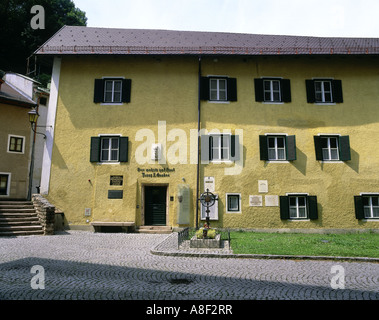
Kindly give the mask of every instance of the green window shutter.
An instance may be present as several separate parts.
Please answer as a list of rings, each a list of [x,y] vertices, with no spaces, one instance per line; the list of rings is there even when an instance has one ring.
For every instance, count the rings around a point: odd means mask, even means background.
[[[280,83],[281,87],[282,102],[291,102],[291,97],[290,80],[288,79],[281,79]]]
[[[260,160],[268,160],[268,149],[267,136],[263,135],[261,135],[259,136],[260,154]]]
[[[289,200],[288,196],[280,196],[280,219],[282,220],[286,220],[290,218],[289,211]]]
[[[315,93],[314,80],[306,80],[306,86],[307,102],[310,103],[315,103]]]
[[[210,96],[210,86],[209,81],[210,81],[208,77],[200,77],[200,100],[209,100]]]
[[[255,101],[258,102],[263,102],[264,100],[264,94],[263,83],[263,79],[256,78],[255,80],[254,78],[255,92]]]
[[[240,151],[239,136],[237,135],[232,135],[231,138],[231,144],[230,152],[231,152],[230,156],[230,160],[235,161],[241,160],[240,159]]]
[[[349,136],[340,136],[339,139],[339,157],[341,161],[347,161],[351,160]]]
[[[104,98],[104,80],[102,79],[95,79],[94,90],[94,103],[99,103],[103,102]]]
[[[294,135],[290,136],[287,136],[286,139],[286,154],[287,152],[286,160],[291,161],[297,160],[296,159],[296,140]]]
[[[123,79],[122,84],[122,102],[129,103],[131,100],[131,79]]]
[[[120,137],[119,152],[119,161],[122,162],[128,162],[128,137]]]
[[[332,88],[333,102],[338,103],[343,103],[342,83],[342,81],[340,80],[333,80],[332,83]]]
[[[316,160],[323,160],[322,150],[321,145],[321,137],[319,136],[314,136],[314,142],[315,148]]]
[[[317,198],[316,196],[315,196],[307,196],[308,204],[308,209],[309,219],[313,220],[317,220],[318,218]]]
[[[354,196],[355,212],[356,219],[364,219],[364,212],[363,201],[362,196]]]
[[[99,162],[100,160],[100,137],[91,137],[90,157],[90,162]]]
[[[208,162],[210,159],[210,135],[201,135],[201,161],[205,161]]]
[[[228,78],[227,81],[227,100],[230,101],[237,101],[237,79],[235,78]]]

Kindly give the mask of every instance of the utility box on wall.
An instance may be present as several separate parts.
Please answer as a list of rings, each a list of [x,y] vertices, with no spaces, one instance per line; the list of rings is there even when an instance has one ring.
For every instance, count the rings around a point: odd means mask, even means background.
[[[189,224],[190,222],[190,189],[189,185],[185,184],[179,184],[177,190],[177,223],[180,224]]]

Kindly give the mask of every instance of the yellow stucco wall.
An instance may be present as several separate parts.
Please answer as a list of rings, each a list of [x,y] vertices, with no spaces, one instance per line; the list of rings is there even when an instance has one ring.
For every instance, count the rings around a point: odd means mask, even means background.
[[[200,184],[203,192],[203,176],[214,176],[219,200],[219,221],[212,222],[213,226],[237,228],[278,229],[333,229],[378,228],[378,222],[356,220],[354,212],[354,196],[362,192],[379,192],[378,173],[379,159],[377,149],[379,139],[377,98],[378,78],[378,61],[369,57],[223,57],[202,59],[202,75],[226,75],[237,79],[238,101],[227,103],[201,102],[202,128],[243,132],[243,170],[238,174],[225,176],[225,168],[232,168],[235,164],[209,164],[200,166]],[[73,225],[87,225],[92,221],[135,221],[137,225],[143,225],[143,184],[162,184],[168,186],[168,225],[177,227],[177,186],[185,182],[191,189],[190,225],[195,226],[196,188],[196,164],[190,163],[197,146],[190,147],[191,130],[197,130],[198,78],[198,59],[194,57],[125,57],[119,56],[95,57],[63,57],[61,70],[49,195],[49,200],[64,211],[68,222]],[[134,140],[139,129],[150,129],[158,140],[158,121],[166,121],[166,133],[181,128],[187,136],[187,164],[138,164],[134,156],[137,149],[144,141]],[[284,221],[280,219],[279,207],[249,207],[249,195],[284,195],[288,193],[307,193],[317,196],[319,219],[309,221]],[[118,134],[129,137],[129,162],[117,164],[98,164],[90,162],[90,138],[100,134]],[[268,163],[259,159],[259,136],[266,133],[284,133],[296,136],[297,161],[285,163]],[[102,105],[93,103],[94,78],[119,76],[132,79],[131,102],[123,105]],[[313,136],[322,133],[350,135],[351,161],[335,163],[322,163],[315,159]],[[342,80],[344,103],[321,106],[306,102],[305,80],[315,77],[329,77]],[[292,103],[268,104],[255,102],[254,77],[283,77],[291,80]],[[225,213],[225,193],[241,193],[242,213]],[[138,168],[176,169],[168,178],[143,178]],[[109,186],[110,175],[124,175],[123,187]],[[108,190],[124,190],[123,199],[107,199]],[[268,180],[268,193],[258,193],[258,180]],[[91,208],[91,217],[84,216],[85,208]],[[167,141],[167,149],[179,141]]]
[[[8,196],[0,196],[0,200],[15,199],[26,199],[28,190],[28,178],[30,163],[30,137],[31,129],[29,121],[28,112],[30,109],[22,107],[0,103],[0,151],[0,173],[11,173],[10,184],[10,191]],[[20,153],[7,152],[8,148],[9,135],[23,137],[24,139],[24,152]]]

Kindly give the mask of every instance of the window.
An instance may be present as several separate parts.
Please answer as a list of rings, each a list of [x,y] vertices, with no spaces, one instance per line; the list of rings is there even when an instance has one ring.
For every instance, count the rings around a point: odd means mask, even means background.
[[[119,137],[102,137],[101,140],[101,156],[100,160],[101,162],[112,161],[118,161],[119,145]]]
[[[113,78],[104,78],[102,79],[95,79],[94,96],[94,102],[96,103],[115,104],[126,103],[130,102],[131,92],[131,79]]]
[[[260,143],[260,159],[268,161],[285,161],[283,160],[291,161],[296,160],[296,143],[295,136],[279,135],[274,135],[269,134],[265,135],[259,135]]]
[[[213,76],[211,77],[201,77],[200,82],[200,99],[203,100],[224,102],[229,101],[237,101],[237,82],[236,78],[220,77]]]
[[[227,210],[226,212],[229,213],[240,213],[241,211],[241,195],[239,194],[229,193],[231,194],[226,194]]]
[[[268,154],[269,160],[284,160],[286,159],[285,152],[285,137],[270,137],[270,136],[266,139],[268,139]]]
[[[364,195],[354,197],[356,218],[359,219],[379,219],[379,194],[370,195],[368,194],[362,194]]]
[[[93,162],[113,163],[116,162],[128,162],[128,137],[114,136],[100,136],[98,137],[92,137],[91,140],[90,161]]]
[[[316,160],[329,161],[347,161],[351,160],[350,147],[349,136],[325,136],[319,135],[321,136],[314,136],[315,149],[316,155]]]
[[[10,135],[8,137],[8,152],[17,153],[24,153],[24,143],[25,137]]]
[[[306,80],[306,85],[307,99],[308,103],[317,103],[321,104],[326,103],[343,103],[342,84],[341,80],[325,79],[314,79],[312,80]]]
[[[201,135],[201,159],[203,162],[212,161],[216,162],[219,161],[236,161],[240,159],[239,135],[223,134],[210,134],[208,135]]]
[[[254,79],[255,89],[255,100],[258,102],[274,103],[291,102],[291,98],[290,81],[289,79],[275,78],[258,78]]]
[[[318,219],[317,198],[316,196],[311,196],[303,194],[288,194],[290,195],[280,197],[280,216],[282,220],[292,220],[290,219],[296,220],[309,219],[314,220]]]
[[[0,196],[7,196],[9,195],[10,181],[10,173],[0,173]]]
[[[331,81],[316,81],[314,82],[315,88],[315,102],[318,103],[322,103],[333,102],[332,95]]]
[[[220,134],[222,135],[211,135],[210,138],[210,150],[211,160],[216,160],[222,161],[229,160],[230,158],[230,136],[228,135],[224,135]]]
[[[104,102],[113,103],[121,103],[122,91],[122,80],[105,80],[104,93]]]
[[[226,79],[215,79],[211,78],[210,81],[210,100],[221,101],[226,101],[227,99],[227,84]]]

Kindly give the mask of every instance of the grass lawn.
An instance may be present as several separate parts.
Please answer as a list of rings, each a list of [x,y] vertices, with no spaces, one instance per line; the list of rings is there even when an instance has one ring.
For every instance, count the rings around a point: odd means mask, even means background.
[[[379,233],[373,233],[335,234],[312,234],[280,233],[261,233],[238,231],[230,231],[231,243],[231,247],[235,254],[260,254],[283,255],[329,256],[364,257],[379,258]]]

